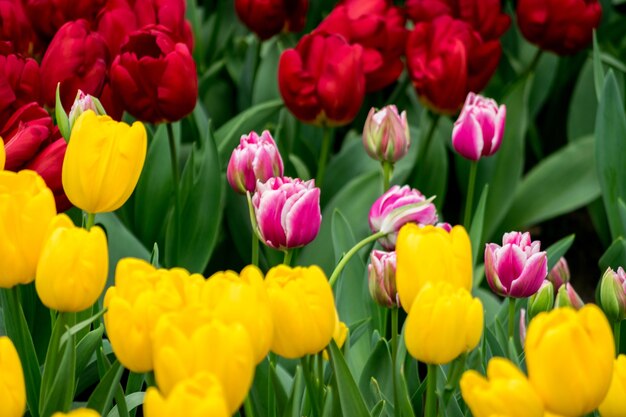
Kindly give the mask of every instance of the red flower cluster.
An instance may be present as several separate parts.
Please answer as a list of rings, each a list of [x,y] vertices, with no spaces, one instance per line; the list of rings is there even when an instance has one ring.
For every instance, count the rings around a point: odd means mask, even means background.
[[[235,7],[237,14],[242,22],[252,31],[258,35],[263,40],[268,39],[282,32],[299,32],[304,28],[306,15],[309,4],[309,0],[235,0]]]

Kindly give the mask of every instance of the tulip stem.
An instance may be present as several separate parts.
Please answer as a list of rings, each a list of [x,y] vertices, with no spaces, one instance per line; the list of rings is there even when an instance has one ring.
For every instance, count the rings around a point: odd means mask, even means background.
[[[320,405],[318,402],[319,397],[312,378],[309,359],[310,359],[310,355],[306,355],[300,359],[300,361],[303,371],[305,382],[306,387],[309,394],[310,401],[312,405],[313,411],[313,416],[321,416],[320,409]]]
[[[252,404],[250,399],[250,395],[247,395],[244,401],[244,405],[245,417],[254,417],[254,413]]]
[[[257,233],[257,227],[254,209],[251,199],[251,195],[249,191],[247,191],[246,194],[248,206],[251,227],[252,229],[251,256],[251,264],[258,267],[259,255],[259,239]]]
[[[615,346],[616,356],[620,354],[620,348],[621,328],[621,321],[618,320],[614,325],[614,332]]]
[[[428,364],[427,377],[427,387],[425,407],[425,417],[435,417],[437,412],[436,384],[437,384],[437,364]]]
[[[176,143],[172,125],[171,123],[166,123],[170,153],[173,185],[174,187],[174,219],[175,223],[174,234],[174,246],[173,250],[175,263],[178,262],[178,254],[180,239],[180,181],[178,159],[176,147]]]
[[[509,297],[508,300],[508,335],[510,339],[514,339],[515,319],[515,312],[516,314],[515,305],[515,298],[513,297]]]
[[[326,167],[327,162],[329,155],[331,144],[332,134],[331,136],[332,131],[330,127],[324,126],[323,129],[323,134],[321,150],[318,165],[318,169],[316,177],[316,182],[318,187],[321,188],[323,185],[323,183]]]
[[[397,365],[398,333],[398,312],[399,312],[397,307],[393,307],[391,310],[391,340],[392,372],[392,382],[394,402],[394,416],[399,417],[400,415],[400,408],[396,377],[397,371]]]
[[[284,251],[284,255],[283,264],[290,267],[293,254],[293,250],[288,249]]]
[[[332,287],[337,280],[341,273],[343,269],[352,257],[352,256],[369,243],[374,241],[387,235],[387,233],[380,231],[365,238],[359,242],[348,251],[341,259],[333,271],[329,280],[329,283]]]
[[[383,172],[383,182],[384,188],[383,192],[389,191],[391,179],[393,172],[394,167],[392,163],[387,161],[382,161],[381,164],[382,164]]]
[[[464,220],[463,224],[468,231],[471,223],[471,218],[475,186],[477,170],[478,165],[477,161],[472,161],[470,165],[469,174],[469,179],[467,193],[466,204],[465,209]]]
[[[88,231],[92,228],[95,223],[95,213],[86,213],[85,229]]]

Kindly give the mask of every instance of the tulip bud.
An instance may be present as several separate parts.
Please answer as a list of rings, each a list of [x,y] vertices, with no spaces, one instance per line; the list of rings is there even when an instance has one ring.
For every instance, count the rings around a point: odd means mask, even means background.
[[[555,297],[553,284],[549,280],[544,280],[541,285],[541,286],[537,292],[529,297],[528,302],[528,314],[530,319],[531,319],[541,312],[548,311],[552,309],[554,305],[554,301]]]
[[[529,233],[512,232],[503,234],[503,246],[493,243],[487,244],[485,250],[485,273],[489,285],[494,292],[500,295],[509,297],[522,298],[528,297],[538,291],[547,275],[547,255],[545,251],[540,251],[540,241],[532,241]]]
[[[0,336],[0,401],[3,417],[20,417],[24,415],[26,408],[26,390],[23,369],[17,352],[11,340],[5,336]]]
[[[571,307],[577,310],[581,309],[585,304],[578,294],[577,294],[572,285],[569,282],[564,285],[560,287],[557,293],[555,304],[555,308],[567,307]]]
[[[520,335],[520,342],[523,346],[524,345],[527,334],[526,311],[523,307],[520,311],[519,331]]]
[[[615,360],[613,368],[613,374],[610,387],[608,392],[598,409],[602,417],[621,417],[626,416],[626,355],[620,354]]]
[[[321,224],[320,189],[315,187],[314,180],[304,181],[287,177],[274,177],[263,183],[257,181],[256,192],[252,199],[259,233],[263,242],[274,249],[284,250],[303,246],[311,242],[317,235]]]
[[[273,177],[283,177],[283,162],[277,146],[269,131],[265,130],[260,137],[256,132],[252,132],[248,135],[243,135],[240,140],[240,144],[233,150],[227,169],[227,179],[234,191],[243,194],[247,192],[254,193],[257,181],[264,182]]]
[[[68,116],[69,120],[69,125],[70,133],[72,128],[76,122],[79,116],[83,114],[86,110],[92,110],[95,114],[99,116],[107,114],[105,110],[99,100],[95,97],[89,94],[85,94],[82,90],[78,90],[77,94]]]
[[[410,222],[422,225],[431,225],[436,223],[438,218],[435,206],[431,202],[433,198],[426,199],[422,193],[406,185],[401,187],[395,184],[385,193],[375,201],[370,210],[369,215],[369,222],[370,228],[373,233],[382,232],[388,235],[379,239],[379,242],[386,250],[391,251],[395,249],[398,232],[403,225]]]
[[[100,413],[92,409],[84,408],[78,408],[80,409],[75,409],[67,413],[59,412],[54,413],[51,417],[101,417]]]
[[[368,155],[377,160],[381,161],[385,161],[393,164],[405,156],[408,151],[410,144],[410,136],[406,113],[404,110],[400,115],[395,105],[389,105],[378,111],[373,108],[370,110],[363,129],[363,144]]]
[[[465,103],[459,116],[454,125],[452,135],[452,144],[456,152],[465,158],[473,161],[477,161],[483,156],[491,156],[499,149],[504,132],[506,117],[506,108],[504,104],[500,106],[493,100],[470,92],[467,97]]]
[[[368,266],[368,283],[370,294],[373,300],[381,306],[389,308],[398,307],[398,298],[396,290],[396,253],[373,250],[370,255],[370,263]]]
[[[600,284],[599,304],[607,316],[610,321],[614,323],[626,319],[626,273],[622,267],[618,268],[617,273],[609,267],[602,276]]]
[[[570,278],[570,272],[567,261],[563,256],[559,260],[549,273],[547,279],[553,283],[555,290],[559,291],[558,290],[564,283],[569,282]]]
[[[304,28],[306,16],[309,4],[309,0],[272,0],[268,1],[250,0],[235,0],[235,9],[239,18],[248,28],[259,36],[263,41],[282,32],[299,32]]]

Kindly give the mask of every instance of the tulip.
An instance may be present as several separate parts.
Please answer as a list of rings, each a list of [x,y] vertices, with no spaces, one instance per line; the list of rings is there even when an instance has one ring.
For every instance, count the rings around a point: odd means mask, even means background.
[[[18,173],[7,171],[0,171],[0,233],[2,237],[0,241],[0,253],[4,254],[0,258],[0,288],[10,288],[18,284],[28,284],[34,280],[37,264],[47,233],[48,226],[56,214],[53,194],[46,186],[42,178],[36,172],[25,170]]]
[[[73,0],[21,0],[25,10],[34,28],[43,38],[48,39],[52,38],[66,22],[74,21],[80,19],[86,19],[89,23],[94,20],[98,12],[103,6],[106,0],[92,0],[85,2],[77,2]]]
[[[555,290],[558,290],[564,283],[569,282],[570,278],[570,272],[567,261],[563,256],[559,260],[549,273],[547,279],[553,283]]]
[[[414,224],[407,224],[400,231],[396,248],[397,263],[396,276],[396,284],[400,302],[405,311],[409,312],[415,298],[427,282],[445,281],[456,287],[464,288],[469,291],[472,287],[472,266],[471,245],[469,237],[463,226],[454,226],[450,232],[438,227],[430,226],[421,227]]]
[[[450,362],[462,353],[467,352],[476,347],[481,337],[483,329],[483,306],[478,298],[472,298],[471,294],[464,288],[460,288],[446,282],[428,283],[417,295],[414,302],[411,306],[405,324],[405,341],[408,352],[419,361],[429,364],[444,364]]]
[[[363,142],[365,149],[369,156],[382,162],[385,161],[393,164],[405,156],[408,151],[410,144],[410,137],[409,128],[405,110],[400,115],[395,105],[389,105],[378,111],[374,108],[371,109],[367,117],[363,130]]]
[[[88,110],[92,110],[95,114],[99,116],[107,114],[105,110],[99,100],[95,97],[89,94],[85,94],[82,90],[78,90],[75,98],[68,115],[68,119],[69,123],[70,131],[76,122],[79,116]]]
[[[31,58],[24,58],[18,55],[12,54],[5,55],[0,52],[0,82],[3,86],[0,96],[0,124],[5,122],[5,115],[11,114],[21,107],[32,102],[39,102],[41,98],[41,91],[40,70],[39,66],[35,60]]]
[[[368,285],[370,294],[373,300],[378,304],[384,307],[391,308],[398,307],[398,297],[396,289],[396,253],[373,250],[370,255],[370,263],[368,266]]]
[[[108,252],[106,235],[100,227],[92,227],[89,231],[75,226],[67,215],[61,213],[50,223],[50,234],[43,248],[37,266],[35,283],[37,292],[43,304],[49,308],[63,312],[78,312],[86,309],[95,303],[104,289],[108,273]]]
[[[373,233],[382,232],[388,234],[378,240],[384,248],[390,251],[395,249],[398,232],[402,226],[410,222],[422,225],[430,225],[436,223],[438,218],[435,206],[431,202],[432,199],[426,199],[422,193],[405,185],[401,187],[397,185],[394,185],[373,203],[369,213],[369,225]]]
[[[340,35],[326,35],[314,33],[303,37],[294,49],[286,49],[280,57],[278,69],[278,83],[280,92],[285,104],[295,117],[306,123],[322,124],[328,126],[337,126],[349,123],[356,117],[365,96],[365,80],[362,64],[363,48],[359,45],[351,45]]]
[[[116,210],[124,204],[134,190],[140,175],[146,155],[147,145],[147,136],[145,128],[141,122],[136,122],[131,126],[121,122],[116,122],[107,116],[98,116],[89,109],[79,117],[72,130],[63,165],[62,176],[63,185],[70,202],[88,213],[102,213]]]
[[[239,323],[245,328],[249,335],[253,346],[255,363],[259,363],[267,356],[272,342],[273,330],[273,321],[267,292],[264,286],[262,273],[256,266],[248,266],[238,275],[231,271],[214,273],[206,282],[202,290],[201,303],[213,312],[214,316],[226,324],[232,324]]]
[[[626,319],[626,273],[622,267],[618,268],[617,273],[609,266],[602,277],[600,283],[599,304],[609,320],[614,323]]]
[[[240,144],[233,150],[227,169],[227,178],[230,185],[236,192],[244,194],[247,192],[253,193],[256,187],[257,181],[265,182],[272,177],[283,177],[283,162],[277,146],[269,131],[265,130],[260,137],[256,132],[252,132],[248,135],[243,135],[240,140]]]
[[[202,417],[206,416],[217,417],[227,417],[231,416],[225,401],[223,389],[218,379],[211,373],[202,372],[191,378],[183,381],[176,385],[172,391],[167,397],[163,397],[157,388],[151,387],[146,391],[143,409],[145,417]]]
[[[452,136],[452,144],[456,152],[465,158],[473,161],[477,161],[483,156],[491,156],[499,149],[504,131],[506,116],[506,109],[505,105],[498,106],[496,102],[492,99],[488,99],[470,92],[468,95],[460,115],[454,124]]]
[[[97,31],[103,38],[108,48],[110,56],[114,57],[118,55],[120,48],[128,35],[138,29],[137,17],[128,1],[126,0],[108,0],[97,16]]]
[[[65,194],[62,183],[62,168],[67,146],[66,141],[62,138],[53,139],[58,136],[58,130],[55,130],[51,139],[51,143],[41,150],[24,168],[33,170],[39,173],[53,193],[55,200],[57,211],[61,212],[73,207]]]
[[[55,35],[47,49],[41,64],[42,89],[43,99],[47,106],[54,107],[57,86],[60,82],[60,97],[65,109],[69,109],[79,89],[91,95],[99,96],[104,85],[109,58],[107,47],[102,37],[96,32],[92,32],[86,20],[82,19],[64,24]]]
[[[190,52],[193,50],[193,37],[191,25],[185,18],[186,14],[186,6],[187,2],[183,0],[133,0],[131,2],[137,22],[137,28],[144,28],[148,26],[158,25],[166,28],[177,42],[182,42],[186,45]]]
[[[110,69],[111,88],[127,111],[140,120],[153,123],[168,121],[169,122],[180,120],[193,111],[196,104],[198,91],[196,67],[188,47],[183,43],[176,41],[165,27],[159,26],[145,27],[131,34],[120,48],[120,53],[113,62]]]
[[[52,417],[101,417],[100,413],[92,409],[84,408],[80,408],[72,410],[68,413],[57,412],[52,415]]]
[[[304,181],[287,177],[270,178],[266,183],[257,182],[256,191],[252,200],[259,232],[262,241],[272,248],[283,250],[304,246],[312,241],[317,235],[321,224],[320,189],[315,187],[314,180]]]
[[[459,110],[469,91],[482,91],[497,68],[501,53],[501,47],[498,40],[484,40],[468,23],[445,16],[440,16],[429,22],[418,22],[408,38],[406,52],[409,75],[420,98],[427,106],[439,112],[451,114]]]
[[[299,32],[304,28],[306,16],[309,4],[309,0],[271,0],[267,1],[251,0],[235,0],[235,9],[239,18],[248,28],[259,36],[263,40],[268,39],[282,32]]]
[[[20,417],[24,415],[26,408],[26,390],[23,369],[17,352],[11,340],[5,336],[0,336],[0,404],[2,404],[0,411],[1,417]]]
[[[571,308],[559,308],[547,313],[541,313],[530,322],[525,343],[526,361],[530,382],[542,399],[547,411],[569,417],[580,416],[588,413],[598,407],[607,394],[611,380],[615,350],[613,336],[610,326],[605,316],[597,306],[589,304],[577,312]]]
[[[154,371],[158,386],[165,395],[173,395],[176,385],[202,372],[213,373],[222,385],[229,413],[233,414],[241,405],[251,386],[255,369],[254,354],[250,337],[244,327],[239,324],[225,324],[219,320],[212,318],[212,312],[202,307],[196,307],[162,316],[159,320],[154,333]]]
[[[602,417],[622,417],[626,415],[626,401],[623,400],[626,398],[626,355],[620,354],[615,360],[613,368],[613,374],[608,392],[598,409]]]
[[[572,285],[569,282],[564,285],[560,287],[557,293],[555,304],[555,308],[566,307],[570,307],[579,310],[584,306],[584,302],[574,289]]]
[[[554,287],[552,283],[548,280],[544,280],[541,285],[538,291],[534,294],[529,297],[528,302],[528,314],[531,319],[537,315],[541,312],[549,311],[553,308],[555,300]]]
[[[517,4],[516,14],[519,27],[522,33],[527,40],[537,45],[542,49],[549,50],[561,55],[573,54],[584,48],[591,42],[593,30],[599,26],[602,14],[601,3],[597,0],[519,0]]]
[[[32,52],[38,52],[39,46],[32,27],[23,9],[21,1],[13,0],[0,0],[0,22],[3,22],[0,26],[0,38],[4,41],[8,41],[13,51],[19,54],[26,55]]]
[[[540,251],[540,241],[531,241],[530,233],[511,232],[504,234],[502,247],[494,243],[487,244],[485,250],[485,272],[488,283],[492,290],[499,295],[518,298],[528,297],[538,291],[547,275],[547,256],[545,251]]]
[[[487,379],[474,370],[469,370],[464,373],[460,381],[460,387],[463,398],[470,409],[474,417],[489,417],[497,415],[516,417],[544,417],[544,411],[542,401],[529,382],[525,375],[511,362],[507,359],[499,357],[494,357],[488,362],[487,373]]]
[[[315,354],[323,350],[329,343],[333,336],[336,326],[336,313],[332,290],[324,273],[318,266],[292,268],[283,265],[279,265],[268,272],[265,280],[265,284],[269,298],[274,322],[274,333],[271,348],[272,352],[289,359],[299,358],[309,354]]]
[[[45,146],[51,135],[52,130],[52,125],[33,123],[24,123],[12,135],[5,138],[5,148],[7,156],[6,170],[17,171],[24,167],[37,154],[38,150]],[[51,121],[49,118],[46,122]]]

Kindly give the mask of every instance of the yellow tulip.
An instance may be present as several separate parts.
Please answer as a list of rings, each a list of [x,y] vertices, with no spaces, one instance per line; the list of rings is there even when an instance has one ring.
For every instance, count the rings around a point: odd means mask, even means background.
[[[332,338],[340,349],[342,348],[347,338],[348,332],[349,334],[349,329],[345,323],[339,320],[338,312],[335,312],[335,327]],[[325,360],[329,360],[329,356],[328,349],[323,350],[323,357]]]
[[[547,411],[569,417],[579,416],[589,413],[598,407],[606,395],[611,381],[615,351],[612,331],[605,316],[597,306],[589,304],[577,312],[569,307],[559,308],[547,313],[540,313],[529,324],[525,343],[526,361],[530,382],[542,399]]]
[[[68,413],[57,412],[52,415],[52,417],[101,417],[100,413],[92,409],[84,408],[80,408],[71,411]]]
[[[260,363],[268,354],[272,340],[273,332],[273,321],[266,289],[264,286],[262,272],[255,266],[246,266],[238,276],[234,271],[219,272],[210,277],[206,282],[202,291],[202,304],[212,311],[219,320],[227,324],[234,323],[240,323],[247,331],[253,344],[255,355],[255,363]]]
[[[34,280],[38,260],[47,234],[48,226],[56,214],[56,208],[53,194],[47,187],[44,181],[36,172],[25,170],[18,173],[0,170],[0,254],[0,288],[10,288],[18,284],[28,284]]]
[[[405,343],[410,354],[418,360],[430,364],[444,364],[451,361],[462,353],[473,349],[479,342],[483,329],[483,306],[478,298],[472,298],[471,294],[463,288],[455,287],[446,282],[439,282],[432,284],[428,283],[417,296],[406,319],[405,330]]]
[[[204,282],[203,278],[198,274],[191,275],[183,269],[177,268],[169,270],[156,268],[143,260],[126,257],[118,262],[115,277],[115,286],[110,287],[105,294],[104,302],[107,312],[104,316],[106,331],[116,356],[125,367],[137,373],[147,372],[153,369],[153,351],[152,334],[161,315],[169,312],[181,310],[185,306],[198,303],[200,290]]]
[[[213,374],[202,372],[192,378],[182,381],[176,385],[167,397],[163,397],[159,390],[153,387],[149,388],[146,393],[143,408],[145,417],[230,417],[222,387],[219,381]]]
[[[6,160],[6,153],[4,145],[4,142],[1,136],[0,138],[0,171],[5,169],[4,168]]]
[[[599,411],[602,417],[622,417],[626,416],[626,355],[621,354],[617,358],[614,363],[613,375],[608,393],[602,402],[599,407]]]
[[[336,312],[332,290],[323,271],[318,266],[289,268],[283,264],[270,270],[266,277],[265,282],[274,321],[274,335],[271,350],[281,356],[292,359],[302,357],[308,354],[315,354],[323,350],[331,342],[335,329],[335,316]]]
[[[133,192],[139,178],[145,159],[147,147],[147,137],[145,128],[141,122],[136,122],[131,126],[122,122],[117,122],[106,116],[97,116],[92,110],[88,110],[78,118],[73,128],[66,152],[62,170],[62,183],[67,196],[74,205],[89,213],[98,213],[114,211],[123,205]]]
[[[420,226],[410,223],[400,229],[396,245],[397,266],[396,271],[396,287],[403,308],[408,313],[416,296],[426,283],[444,281],[456,286],[470,291],[472,287],[472,267],[471,244],[466,231],[462,226],[456,226],[449,232],[440,227],[430,226]]]
[[[487,369],[487,379],[474,370],[469,370],[464,373],[460,381],[460,387],[463,398],[470,409],[474,417],[492,417],[496,416],[519,417],[543,417],[544,413],[542,401],[529,382],[525,375],[511,362],[506,358],[494,357],[489,362]]]
[[[161,317],[154,332],[154,371],[158,386],[165,395],[170,395],[177,384],[202,372],[208,372],[215,375],[224,389],[226,401],[230,413],[234,413],[239,408],[246,396],[252,383],[255,365],[253,349],[248,333],[243,326],[237,323],[228,325],[214,318],[212,312],[205,308],[196,306],[182,311],[168,314]]]
[[[96,226],[89,231],[75,226],[67,215],[61,214],[54,218],[50,225],[50,235],[45,244],[37,266],[35,286],[42,303],[49,308],[64,312],[76,312],[84,310],[92,306],[101,294],[105,287],[108,271],[108,253],[107,240],[105,234],[101,228]]]
[[[0,336],[0,417],[22,417],[26,408],[26,391],[23,371],[18,354],[11,340],[5,336]]]

